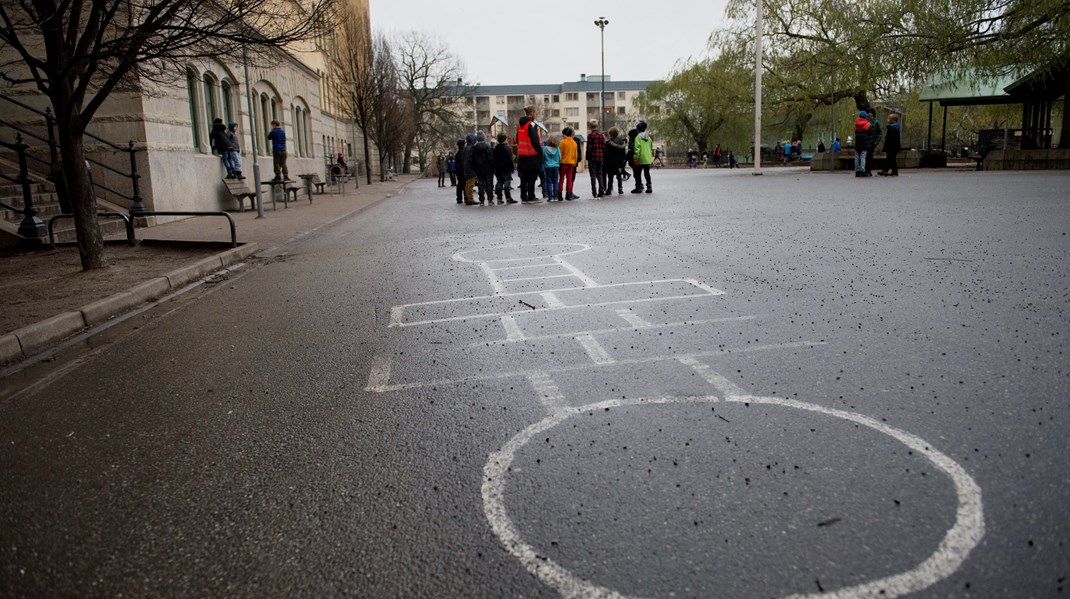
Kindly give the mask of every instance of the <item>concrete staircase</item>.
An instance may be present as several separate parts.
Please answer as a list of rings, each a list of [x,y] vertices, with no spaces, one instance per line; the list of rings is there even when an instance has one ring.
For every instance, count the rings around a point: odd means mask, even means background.
[[[32,181],[30,188],[33,199],[34,206],[38,211],[37,216],[47,224],[52,217],[62,213],[57,195],[53,184],[31,172]],[[17,233],[18,226],[24,218],[23,213],[0,209],[0,247],[10,247],[28,240]],[[0,179],[0,200],[9,206],[21,207],[24,203],[22,187]],[[121,219],[102,219],[98,222],[104,239],[125,239],[125,225]],[[57,221],[53,229],[57,243],[76,241],[73,218],[65,218]],[[18,173],[17,166],[6,160],[0,158],[0,170],[12,177]],[[119,208],[109,205],[98,205],[98,210],[117,210]],[[47,237],[42,242],[47,243]]]

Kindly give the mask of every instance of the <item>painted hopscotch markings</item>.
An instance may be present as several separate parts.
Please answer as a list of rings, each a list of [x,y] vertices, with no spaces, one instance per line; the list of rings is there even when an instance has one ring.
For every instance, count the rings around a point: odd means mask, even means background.
[[[625,309],[629,316],[625,320],[633,326],[625,327],[617,327],[587,330],[584,334],[601,335],[637,331],[643,329],[654,329],[686,327],[755,320],[756,316],[750,315],[735,317],[725,317],[653,324],[632,313],[629,309]],[[571,338],[577,334],[573,332],[546,334],[542,335],[524,335],[519,339],[512,339],[508,328],[506,328],[507,338],[503,340],[496,340],[492,341],[482,340],[470,343],[467,347],[478,347],[490,345],[502,345],[522,341],[537,341],[561,338]],[[515,319],[510,316],[503,316],[503,325],[506,318],[511,319],[515,325]],[[617,310],[618,315],[623,310]]]
[[[616,362],[592,334],[587,333],[574,337],[580,344],[594,363],[598,365],[612,364]]]
[[[955,572],[984,535],[984,521],[980,487],[958,464],[920,438],[862,415],[793,400],[750,395],[701,360],[734,353],[749,353],[821,346],[826,343],[805,341],[615,360],[594,336],[644,329],[753,320],[754,315],[657,324],[646,321],[628,306],[649,302],[714,298],[724,293],[691,278],[600,285],[561,257],[590,249],[586,244],[538,244],[460,252],[453,259],[478,264],[495,293],[490,295],[393,306],[389,327],[409,327],[455,321],[495,318],[501,321],[506,339],[489,343],[514,343],[573,337],[586,352],[591,362],[420,382],[390,384],[390,358],[376,356],[369,377],[367,391],[383,392],[520,377],[526,378],[549,416],[523,430],[487,459],[481,491],[485,515],[498,539],[531,573],[566,597],[626,597],[620,592],[587,581],[540,554],[525,541],[504,506],[509,470],[518,452],[537,435],[577,415],[619,406],[727,402],[753,402],[807,411],[847,420],[891,437],[929,460],[953,481],[958,506],[954,522],[933,554],[908,571],[842,589],[823,592],[821,597],[898,596],[923,589]],[[675,361],[691,368],[717,391],[718,395],[611,400],[578,407],[568,406],[552,375],[624,365],[639,365]],[[629,326],[527,337],[518,319],[522,315],[585,308],[595,306],[622,306],[613,310]],[[546,289],[509,292],[511,282],[546,281]],[[565,282],[574,282],[574,286],[560,286]]]
[[[373,381],[370,378],[366,391],[379,393],[418,389],[430,387],[448,386],[513,378],[525,378],[534,373],[542,372],[550,374],[577,372],[610,366],[651,364],[661,362],[678,361],[689,358],[700,358],[721,356],[736,353],[751,353],[824,346],[825,342],[802,341],[776,344],[757,345],[731,349],[720,349],[684,354],[622,359],[607,364],[589,363],[566,365],[553,368],[541,368],[532,370],[524,369],[493,374],[474,375],[464,377],[436,379],[428,381],[404,383],[372,385]],[[383,382],[380,378],[376,382]]]
[[[927,459],[953,481],[957,502],[955,521],[933,553],[918,565],[906,571],[843,589],[830,589],[818,594],[797,594],[790,597],[850,599],[861,597],[896,597],[924,589],[954,573],[979,543],[985,531],[981,491],[975,480],[952,459],[921,438],[868,417],[795,400],[747,395],[720,375],[707,368],[695,369],[709,378],[721,394],[702,397],[664,397],[624,400],[612,400],[552,411],[549,416],[518,433],[498,451],[491,454],[483,470],[482,496],[485,516],[504,547],[522,563],[528,571],[567,598],[623,598],[628,596],[612,589],[597,585],[576,575],[542,554],[526,542],[509,516],[505,506],[507,475],[518,452],[533,438],[577,415],[623,406],[716,402],[747,402],[773,405],[813,412],[850,421],[891,437]]]

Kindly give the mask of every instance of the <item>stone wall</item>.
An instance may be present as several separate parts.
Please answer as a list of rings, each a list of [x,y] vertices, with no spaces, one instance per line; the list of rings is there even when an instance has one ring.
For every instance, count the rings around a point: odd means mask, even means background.
[[[1070,169],[1070,149],[1013,150],[994,150],[988,153],[984,160],[984,170],[1035,170]]]

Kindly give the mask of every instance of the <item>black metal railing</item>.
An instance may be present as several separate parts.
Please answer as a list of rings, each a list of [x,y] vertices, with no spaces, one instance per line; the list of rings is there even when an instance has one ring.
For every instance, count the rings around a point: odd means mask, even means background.
[[[18,156],[19,173],[16,179],[6,175],[2,175],[3,179],[19,185],[23,196],[23,208],[18,208],[0,201],[0,207],[23,214],[23,218],[18,227],[18,234],[25,237],[42,237],[46,234],[47,230],[42,220],[37,216],[38,210],[33,204],[33,194],[31,190],[32,181],[29,176],[27,162],[27,145],[20,134],[16,136],[16,142],[12,144],[0,141],[0,146],[14,151]]]
[[[29,154],[27,158],[42,166],[39,170],[55,185],[63,212],[69,213],[71,208],[62,173],[60,158],[60,147],[56,139],[55,130],[56,124],[50,108],[42,111],[12,98],[0,94],[0,100],[12,104],[43,118],[45,123],[45,132],[44,136],[28,128],[0,118],[0,125],[13,129],[20,135],[40,141],[48,146],[48,160]],[[140,195],[139,182],[141,176],[138,172],[136,154],[138,150],[133,140],[129,141],[126,147],[120,146],[91,133],[85,131],[84,136],[114,151],[129,155],[129,171],[117,168],[91,157],[86,157],[87,162],[130,182],[128,191],[124,192],[104,182],[95,182],[95,186],[130,202],[129,210],[133,215],[142,212],[146,209]]]

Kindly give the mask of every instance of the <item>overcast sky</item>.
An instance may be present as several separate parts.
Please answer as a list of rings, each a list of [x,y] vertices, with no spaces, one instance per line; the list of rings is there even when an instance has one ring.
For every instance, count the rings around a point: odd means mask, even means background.
[[[579,74],[597,75],[601,71],[599,32],[593,21],[604,15],[610,22],[605,31],[606,74],[614,81],[662,79],[669,73],[678,59],[704,55],[709,34],[724,23],[725,0],[537,0],[521,2],[513,0],[370,0],[372,28],[389,32],[415,29],[438,35],[464,62],[467,74],[466,82],[487,85],[525,84],[529,83],[548,84],[579,80]]]

